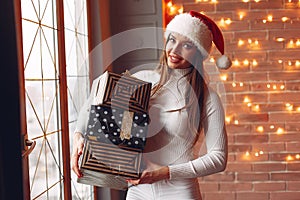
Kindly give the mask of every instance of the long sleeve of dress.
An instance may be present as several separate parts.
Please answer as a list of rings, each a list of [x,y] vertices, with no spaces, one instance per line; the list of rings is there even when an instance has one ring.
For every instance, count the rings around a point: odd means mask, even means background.
[[[224,111],[223,107],[218,95],[214,91],[210,92],[207,100],[206,109],[207,118],[204,124],[204,131],[205,135],[207,152],[206,154],[186,163],[178,164],[169,166],[170,172],[170,179],[187,178],[192,178],[204,176],[219,172],[224,170],[226,166],[227,160],[227,135],[225,126]]]
[[[94,80],[92,85],[90,94],[88,98],[83,105],[80,110],[77,120],[76,127],[74,133],[78,132],[82,134],[85,134],[88,122],[90,109],[92,104],[93,104],[95,94],[98,89],[98,84],[102,76],[100,76]]]

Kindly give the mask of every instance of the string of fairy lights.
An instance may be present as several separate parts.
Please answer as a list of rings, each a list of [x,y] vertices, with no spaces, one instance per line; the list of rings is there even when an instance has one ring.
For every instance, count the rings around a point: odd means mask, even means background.
[[[296,22],[300,23],[300,18],[298,17],[293,18],[286,16],[275,18],[272,14],[268,14],[263,18],[254,20],[253,23],[259,23],[263,24],[274,23],[292,24]],[[276,42],[282,44],[285,49],[300,49],[300,34],[298,38],[293,37],[291,38],[281,37],[271,38]],[[246,38],[244,39],[239,39],[236,45],[240,48],[247,48],[253,50],[260,50],[263,42],[255,38]],[[241,21],[246,20],[247,12],[245,11],[237,11],[237,19],[226,18],[222,18],[217,22],[218,26],[225,29],[232,24],[236,20]],[[257,125],[255,130],[259,134],[265,133],[265,130],[271,131],[279,135],[285,134],[286,132],[284,128],[279,125],[270,124],[272,125]],[[286,86],[284,82],[274,82],[276,81],[266,83],[262,91],[265,92],[281,92],[286,90]],[[184,6],[182,5],[173,4],[172,0],[168,0],[165,5],[167,15],[172,17],[177,14],[184,12]],[[240,60],[236,57],[232,62],[233,67],[257,67],[261,64],[255,59],[246,59]],[[293,59],[285,60],[279,59],[277,63],[285,66],[290,70],[300,70],[300,59]],[[260,105],[252,102],[249,96],[245,96],[242,103],[253,112],[260,112]],[[245,152],[242,156],[244,160],[250,160],[254,157],[258,157],[263,155],[265,151],[259,150],[250,150]],[[292,112],[300,113],[300,105],[294,105],[289,102],[284,102],[283,109],[287,112],[294,113]],[[300,0],[285,0],[285,8],[300,8]],[[227,124],[233,124],[238,125],[239,121],[232,115],[225,118]],[[296,154],[286,156],[285,160],[288,161],[300,160],[300,154],[296,153]],[[244,87],[244,82],[231,81],[231,85],[233,88]],[[205,2],[208,3],[217,4],[218,0],[195,0],[195,3]],[[265,2],[262,0],[241,0],[241,2],[248,3],[256,3]],[[229,75],[225,74],[221,74],[219,78],[223,81],[227,81]],[[211,57],[209,61],[213,63],[215,62],[214,57]]]

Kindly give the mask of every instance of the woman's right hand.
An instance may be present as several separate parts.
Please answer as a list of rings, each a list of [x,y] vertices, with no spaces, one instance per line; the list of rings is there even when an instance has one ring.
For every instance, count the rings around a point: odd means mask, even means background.
[[[71,157],[71,167],[74,172],[78,177],[79,178],[83,176],[82,172],[79,169],[78,163],[79,159],[79,158],[82,154],[84,145],[84,141],[81,133],[77,132],[74,134],[73,141],[73,149]]]

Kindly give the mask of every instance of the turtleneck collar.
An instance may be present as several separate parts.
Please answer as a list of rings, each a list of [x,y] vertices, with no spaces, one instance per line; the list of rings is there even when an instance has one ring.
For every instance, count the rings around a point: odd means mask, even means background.
[[[178,69],[170,69],[170,75],[176,77],[180,77],[184,76],[190,72],[192,71],[193,67],[188,67],[190,68]]]

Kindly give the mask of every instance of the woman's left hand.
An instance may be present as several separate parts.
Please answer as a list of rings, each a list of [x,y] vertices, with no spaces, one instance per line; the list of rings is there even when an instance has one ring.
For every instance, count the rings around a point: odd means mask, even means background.
[[[142,184],[151,184],[155,182],[160,181],[165,179],[169,179],[169,168],[166,166],[153,170],[147,170],[143,171],[143,172],[140,178],[138,179],[133,180],[131,179],[127,180],[127,182],[133,185]]]

